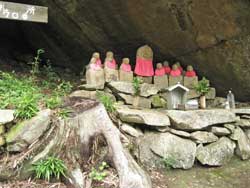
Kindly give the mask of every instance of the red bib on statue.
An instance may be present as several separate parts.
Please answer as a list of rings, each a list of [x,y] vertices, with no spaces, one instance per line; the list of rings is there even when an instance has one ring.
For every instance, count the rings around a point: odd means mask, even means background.
[[[140,76],[152,76],[154,75],[153,62],[152,60],[148,60],[141,58],[138,57],[136,60],[136,62],[135,73]]]

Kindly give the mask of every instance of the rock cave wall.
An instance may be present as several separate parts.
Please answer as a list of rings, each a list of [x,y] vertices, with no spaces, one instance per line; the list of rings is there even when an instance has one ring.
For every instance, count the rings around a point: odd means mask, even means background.
[[[236,94],[237,99],[243,101],[250,101],[250,79],[249,75],[250,67],[249,46],[250,48],[250,27],[249,23],[250,17],[250,1],[246,0],[222,0],[218,1],[214,0],[157,0],[153,1],[149,0],[128,0],[124,1],[120,0],[35,0],[22,0],[17,2],[19,2],[49,6],[49,24],[26,23],[14,22],[9,23],[0,21],[0,24],[8,27],[17,27],[19,37],[14,33],[14,37],[9,40],[8,44],[29,44],[25,45],[15,45],[30,49],[45,48],[48,53],[48,57],[53,60],[53,63],[72,68],[77,71],[82,70],[83,65],[87,64],[93,51],[100,51],[103,57],[106,51],[110,50],[114,51],[118,60],[125,56],[129,56],[134,63],[135,52],[137,48],[142,45],[147,44],[151,45],[155,53],[155,62],[167,59],[171,61],[180,60],[184,66],[192,64],[198,72],[200,76],[206,76],[216,88],[220,96],[225,96],[228,89],[232,88]],[[2,38],[10,32],[0,31],[3,33]]]

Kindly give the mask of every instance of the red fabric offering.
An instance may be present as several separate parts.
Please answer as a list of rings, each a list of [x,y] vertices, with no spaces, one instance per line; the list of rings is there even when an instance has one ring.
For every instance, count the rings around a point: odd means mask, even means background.
[[[135,73],[140,76],[152,76],[154,75],[153,62],[152,60],[148,60],[141,58],[137,58],[136,61]]]
[[[196,72],[194,71],[187,71],[185,75],[187,77],[196,77]]]
[[[132,65],[128,64],[123,63],[121,66],[121,70],[125,71],[126,72],[131,72],[132,68],[131,70],[131,66]]]
[[[100,64],[99,66],[96,62],[95,64],[91,63],[90,65],[90,69],[93,70],[100,70],[101,69]]]
[[[96,62],[97,65],[101,67],[102,67],[102,64],[101,59],[98,59]]]
[[[113,59],[112,61],[108,61],[106,64],[108,68],[112,69],[116,69],[116,61]]]
[[[165,73],[169,75],[171,71],[171,68],[168,66],[163,67],[165,68]]]
[[[164,76],[165,74],[165,68],[164,67],[160,69],[156,69],[155,72],[155,76]]]
[[[176,77],[181,76],[181,72],[178,68],[177,70],[171,70],[170,75],[174,77]]]

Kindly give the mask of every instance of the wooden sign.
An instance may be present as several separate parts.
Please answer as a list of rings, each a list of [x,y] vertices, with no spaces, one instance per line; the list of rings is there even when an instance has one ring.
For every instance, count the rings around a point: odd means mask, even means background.
[[[48,9],[47,7],[37,6],[25,4],[16,3],[0,1],[0,18],[5,19],[17,20],[24,21],[39,22],[44,23],[48,23]]]

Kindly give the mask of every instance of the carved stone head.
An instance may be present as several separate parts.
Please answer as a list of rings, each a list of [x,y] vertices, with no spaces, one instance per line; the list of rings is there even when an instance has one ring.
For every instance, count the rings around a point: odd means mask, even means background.
[[[165,67],[169,66],[169,62],[168,61],[164,61],[164,63],[163,63]]]
[[[176,64],[175,63],[172,67],[173,70],[178,70],[179,66]]]
[[[146,45],[141,47],[137,50],[137,57],[143,58],[148,60],[152,60],[153,58],[153,51],[150,46]]]
[[[194,70],[192,66],[190,65],[187,66],[187,71],[193,71]]]
[[[96,52],[94,53],[93,53],[92,57],[97,58],[95,59],[100,59],[100,53]]]
[[[111,59],[115,58],[114,57],[114,55],[112,51],[108,51],[106,54],[106,58]]]
[[[129,64],[130,63],[130,59],[128,58],[123,58],[122,63],[123,64]]]
[[[181,66],[180,62],[176,62],[176,64],[178,67],[182,67]]]
[[[163,67],[162,63],[157,63],[156,67],[158,68],[156,69],[161,69]]]

